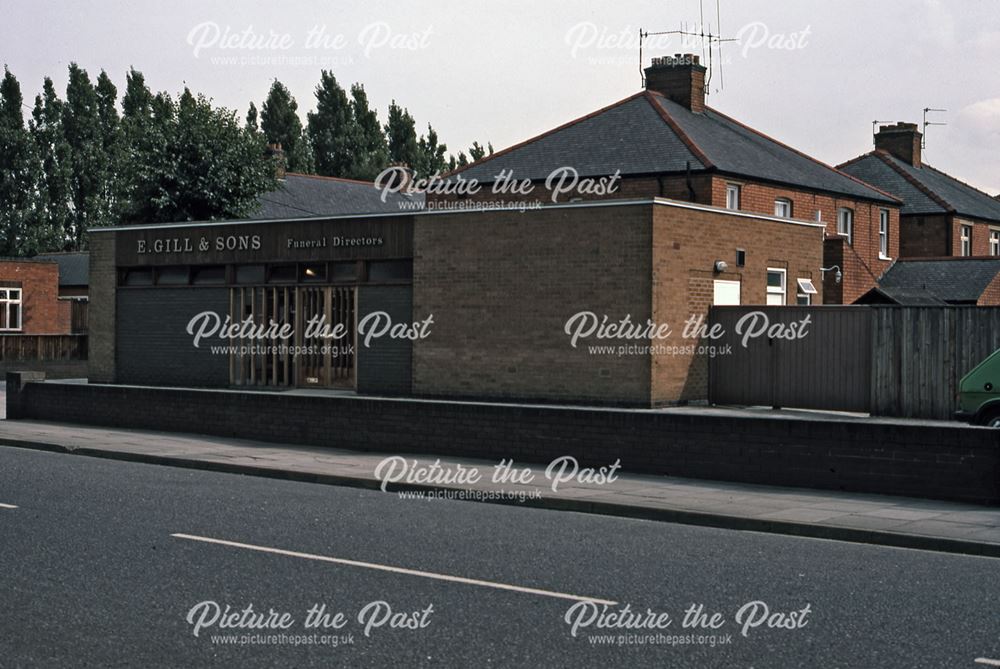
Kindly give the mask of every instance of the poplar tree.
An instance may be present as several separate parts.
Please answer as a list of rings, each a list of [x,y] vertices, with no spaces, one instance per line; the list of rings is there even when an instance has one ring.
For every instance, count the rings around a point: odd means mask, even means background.
[[[70,234],[72,223],[71,194],[71,174],[70,150],[63,131],[64,102],[59,99],[51,78],[45,77],[42,93],[36,96],[29,127],[40,170],[37,194],[38,228],[36,235],[39,240],[40,251],[63,251],[71,241]]]
[[[23,99],[18,81],[5,65],[3,78],[0,82],[0,256],[17,256],[36,252],[34,236],[38,212],[36,194],[39,176],[33,143],[25,125],[22,111]]]
[[[286,163],[289,171],[307,173],[313,170],[303,131],[302,122],[297,113],[298,104],[285,85],[276,79],[272,84],[267,97],[261,108],[260,115],[260,127],[269,144],[280,144],[285,154]]]
[[[351,179],[372,180],[385,168],[389,161],[389,152],[386,138],[376,112],[371,108],[363,85],[355,83],[351,88],[351,100],[350,105],[353,122],[354,135],[351,142],[352,163],[349,172]]]
[[[353,157],[351,151],[353,139],[356,135],[349,101],[344,90],[338,83],[332,71],[322,70],[321,79],[315,91],[317,102],[315,111],[308,114],[307,119],[308,132],[312,148],[316,173],[326,176],[341,177],[348,177],[351,173]]]

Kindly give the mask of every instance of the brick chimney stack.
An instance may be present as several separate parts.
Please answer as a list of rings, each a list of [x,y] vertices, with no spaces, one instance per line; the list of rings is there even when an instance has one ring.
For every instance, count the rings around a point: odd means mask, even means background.
[[[280,142],[273,144],[268,144],[266,154],[271,158],[274,163],[275,173],[276,178],[280,180],[284,180],[286,176],[286,160],[285,153]]]
[[[657,92],[695,113],[702,113],[705,109],[705,80],[706,68],[700,64],[699,56],[691,54],[676,54],[672,57],[668,56],[653,59],[652,65],[644,70],[646,81],[646,89]]]
[[[918,126],[914,123],[898,122],[894,125],[880,126],[875,138],[876,149],[883,150],[902,161],[918,168],[922,166],[921,157],[921,151],[922,133],[918,131]]]

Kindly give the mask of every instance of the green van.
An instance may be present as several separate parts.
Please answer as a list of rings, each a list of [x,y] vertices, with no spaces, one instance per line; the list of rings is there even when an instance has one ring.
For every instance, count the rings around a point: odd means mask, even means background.
[[[1000,348],[965,375],[961,380],[959,386],[959,411],[954,415],[957,419],[980,425],[996,428],[1000,428]]]

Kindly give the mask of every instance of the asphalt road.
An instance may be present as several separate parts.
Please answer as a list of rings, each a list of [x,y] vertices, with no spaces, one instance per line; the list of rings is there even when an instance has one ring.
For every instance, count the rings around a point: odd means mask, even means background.
[[[0,667],[144,666],[503,667],[950,667],[985,667],[975,658],[1000,658],[1000,560],[465,502],[401,499],[393,494],[0,448]],[[719,616],[717,629],[684,628],[684,612],[694,603]],[[307,611],[326,604],[327,619],[342,627],[307,628]],[[588,597],[614,602],[606,607],[588,601]]]

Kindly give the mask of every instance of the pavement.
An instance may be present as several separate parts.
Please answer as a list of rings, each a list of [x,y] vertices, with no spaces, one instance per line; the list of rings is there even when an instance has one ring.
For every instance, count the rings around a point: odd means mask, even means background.
[[[377,491],[0,447],[0,664],[4,667],[519,667],[832,668],[928,669],[993,666],[1000,662],[996,586],[999,561],[989,558],[542,509],[409,498]]]
[[[484,502],[638,518],[688,524],[959,553],[1000,557],[1000,508],[913,498],[628,474],[615,471],[604,481],[583,471],[553,487],[560,470],[547,471],[546,465],[512,463],[521,476],[497,481],[498,462],[459,458],[362,452],[196,435],[27,421],[0,422],[0,444],[104,458],[370,489],[441,499]],[[567,477],[574,471],[570,462],[561,472]]]

